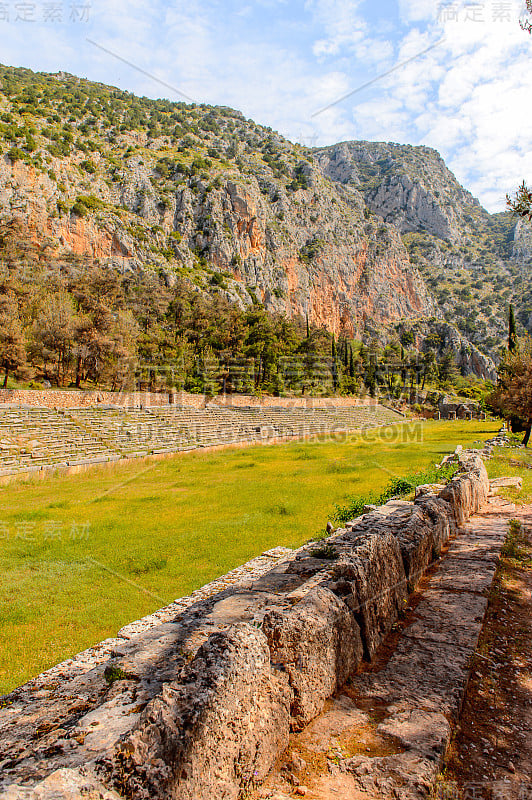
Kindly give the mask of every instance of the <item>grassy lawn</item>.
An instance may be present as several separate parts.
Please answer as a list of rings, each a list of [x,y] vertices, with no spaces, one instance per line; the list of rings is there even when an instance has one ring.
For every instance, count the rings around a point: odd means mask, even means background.
[[[439,461],[459,443],[469,446],[494,434],[499,425],[486,422],[430,422],[374,431],[366,437],[356,436],[345,442],[310,442],[192,454],[160,461],[132,463],[91,471],[78,476],[52,477],[44,481],[19,483],[0,488],[3,499],[0,526],[1,581],[0,586],[0,695],[54,664],[114,633],[123,625],[157,609],[276,545],[297,547],[323,530],[334,505],[353,495],[382,490],[391,477],[415,472]]]
[[[532,502],[532,447],[525,448],[495,448],[492,459],[486,465],[490,478],[506,476],[514,476],[521,477],[523,481],[522,489],[519,493],[516,489],[511,488],[498,490],[500,494],[518,505]],[[513,436],[514,443],[520,443],[523,434]]]

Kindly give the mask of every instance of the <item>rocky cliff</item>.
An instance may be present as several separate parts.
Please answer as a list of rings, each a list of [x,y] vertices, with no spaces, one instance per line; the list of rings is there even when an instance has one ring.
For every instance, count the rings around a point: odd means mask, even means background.
[[[532,298],[526,277],[526,265],[532,255],[532,225],[516,219],[508,213],[490,215],[469,192],[462,187],[436,151],[429,147],[369,142],[347,142],[314,151],[314,158],[325,175],[342,185],[355,187],[361,192],[368,207],[378,218],[398,228],[409,251],[411,262],[418,266],[435,298],[442,316],[460,329],[462,336],[496,357],[505,338],[509,302],[516,306],[519,321],[524,328],[532,329],[530,307]]]
[[[142,100],[117,90],[67,76],[36,75],[27,71],[4,68],[1,72],[3,86],[0,134],[0,225],[16,220],[27,238],[41,246],[46,242],[61,258],[71,253],[116,265],[122,270],[151,270],[164,274],[168,282],[185,275],[203,291],[221,292],[244,306],[259,301],[268,309],[291,317],[308,315],[310,321],[337,333],[363,334],[368,319],[373,326],[435,313],[435,306],[395,227],[365,216],[365,203],[359,191],[330,182],[303,149],[229,109]]]
[[[464,241],[474,220],[486,215],[477,200],[461,186],[445,164],[438,152],[428,147],[369,142],[346,142],[316,152],[316,160],[325,175],[345,185],[354,185],[361,190],[369,208],[385,221],[394,224],[401,233],[425,231],[434,236],[454,243]]]

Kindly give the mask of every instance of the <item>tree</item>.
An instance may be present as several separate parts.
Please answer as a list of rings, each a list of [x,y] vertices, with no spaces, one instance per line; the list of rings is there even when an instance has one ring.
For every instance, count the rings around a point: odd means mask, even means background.
[[[510,303],[509,310],[509,323],[508,346],[508,350],[513,353],[517,347],[517,335],[515,318],[513,305]]]
[[[333,385],[333,391],[337,392],[339,382],[339,378],[338,357],[336,341],[334,333],[332,337],[331,348],[332,367]]]
[[[529,190],[524,180],[522,184],[518,189],[514,198],[507,194],[507,208],[515,214],[528,220],[532,220],[532,191]]]
[[[500,365],[498,385],[489,399],[491,405],[501,412],[506,418],[515,417],[522,420],[525,430],[523,444],[526,448],[532,431],[532,339],[528,337],[520,340],[519,345],[514,351],[508,351]]]
[[[65,381],[67,370],[72,357],[72,348],[75,330],[76,316],[72,297],[65,293],[58,293],[45,298],[33,328],[33,355],[42,359],[46,367],[46,363],[55,362],[56,382],[62,386]]]
[[[532,0],[526,0],[526,7],[527,13],[526,18],[520,18],[520,25],[522,29],[530,33],[532,32],[532,21],[530,17],[532,16]]]
[[[447,347],[443,353],[438,366],[438,376],[441,384],[452,384],[458,373],[455,354],[451,347]]]
[[[26,363],[26,352],[23,332],[19,314],[18,304],[14,295],[10,293],[0,299],[0,366],[4,371],[5,375],[3,385],[6,389],[9,373]]]

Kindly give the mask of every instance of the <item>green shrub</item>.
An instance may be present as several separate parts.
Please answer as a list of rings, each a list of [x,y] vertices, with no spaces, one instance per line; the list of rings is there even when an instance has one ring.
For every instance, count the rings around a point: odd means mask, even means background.
[[[25,154],[19,147],[13,146],[7,153],[8,158],[14,163],[21,160],[25,160]]]
[[[342,506],[336,505],[331,519],[337,522],[344,523],[364,514],[364,507],[368,505],[382,505],[392,499],[399,498],[404,498],[412,494],[418,485],[433,483],[446,483],[455,475],[458,468],[454,463],[440,468],[434,467],[402,477],[395,477],[391,479],[382,493],[378,495],[371,493],[361,497],[351,497],[347,504]]]
[[[81,195],[77,197],[71,211],[79,216],[85,216],[89,213],[100,209],[104,207],[104,203],[98,198],[92,195],[87,196]]]
[[[80,217],[84,217],[88,214],[88,210],[86,206],[81,202],[78,199],[74,204],[71,209],[72,213]]]
[[[80,168],[84,170],[86,172],[90,174],[94,174],[96,171],[96,167],[92,160],[88,159],[83,161],[80,164]]]

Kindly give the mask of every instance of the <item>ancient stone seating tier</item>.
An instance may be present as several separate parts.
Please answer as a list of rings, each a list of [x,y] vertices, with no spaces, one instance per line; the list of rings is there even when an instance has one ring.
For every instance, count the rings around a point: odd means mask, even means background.
[[[280,439],[309,437],[350,431],[400,422],[403,418],[393,410],[377,405],[373,407],[362,406],[344,410],[330,409],[239,408],[235,409],[208,408],[201,410],[171,406],[149,409],[125,409],[117,407],[86,407],[61,411],[32,407],[0,408],[0,475],[56,466],[66,466],[131,457],[177,452],[198,448]]]
[[[0,409],[0,473],[22,472],[49,466],[70,465],[111,460],[118,457],[116,452],[91,433],[86,431],[75,422],[64,415],[48,409],[26,408]]]

